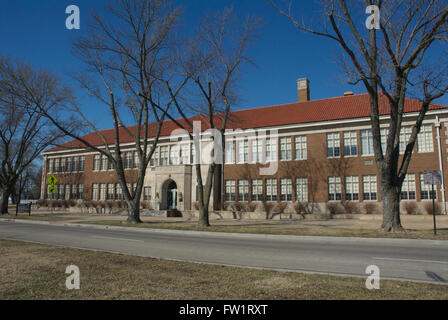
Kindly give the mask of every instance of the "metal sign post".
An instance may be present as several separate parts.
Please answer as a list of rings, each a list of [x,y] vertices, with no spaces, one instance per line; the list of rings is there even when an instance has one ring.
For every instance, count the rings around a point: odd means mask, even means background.
[[[433,217],[434,231],[434,235],[437,235],[436,214],[435,200],[435,196],[434,185],[441,185],[442,183],[442,176],[441,171],[425,171],[424,174],[424,183],[427,185],[432,185],[431,198],[432,196],[433,206]]]
[[[54,195],[56,194],[56,190],[55,185],[57,184],[58,180],[53,174],[49,176],[47,180],[48,184],[49,184],[48,193],[52,195],[51,206],[52,207],[51,212],[55,213],[54,212]]]

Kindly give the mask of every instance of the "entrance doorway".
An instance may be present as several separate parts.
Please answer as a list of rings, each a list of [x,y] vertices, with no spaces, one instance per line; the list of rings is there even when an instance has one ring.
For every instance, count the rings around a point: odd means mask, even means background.
[[[167,210],[170,210],[177,209],[178,201],[178,192],[177,185],[174,181],[170,181],[166,190],[166,195],[167,203],[166,201],[167,206]]]

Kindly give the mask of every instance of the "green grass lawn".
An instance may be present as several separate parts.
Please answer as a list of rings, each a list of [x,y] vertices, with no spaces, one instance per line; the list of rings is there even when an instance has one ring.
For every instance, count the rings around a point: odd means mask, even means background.
[[[383,280],[379,290],[366,290],[365,279],[271,271],[171,261],[42,245],[16,241],[0,240],[0,299],[152,299],[156,300],[199,299],[230,299],[234,300],[263,299],[271,300],[278,299],[293,300],[312,299],[448,299],[448,286]],[[67,290],[65,286],[66,276],[66,267],[73,264],[80,268],[80,290]]]
[[[448,240],[448,230],[439,230],[437,236],[434,237],[433,230],[408,230],[404,233],[385,233],[374,230],[368,229],[334,228],[299,226],[301,224],[281,225],[213,225],[208,228],[199,228],[196,223],[184,222],[163,223],[159,222],[147,222],[140,224],[129,224],[120,221],[106,220],[82,222],[84,224],[90,224],[146,228],[182,230],[239,233],[266,234],[287,235],[326,236],[353,237],[386,238],[424,239]]]

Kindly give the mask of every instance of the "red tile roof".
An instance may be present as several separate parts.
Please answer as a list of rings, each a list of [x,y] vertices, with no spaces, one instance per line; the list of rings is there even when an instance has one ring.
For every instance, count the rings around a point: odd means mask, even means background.
[[[370,113],[370,102],[368,93],[356,95],[339,97],[304,102],[242,110],[232,112],[229,118],[227,129],[244,129],[269,127],[329,121],[352,119],[369,117]],[[405,106],[405,113],[418,112],[421,106],[421,102],[417,100],[407,98]],[[77,148],[83,148],[83,143],[75,140],[46,151],[49,152]],[[166,121],[163,126],[162,131],[162,136],[169,136],[174,130],[179,128],[174,121]],[[384,95],[380,95],[380,115],[387,115],[391,113],[387,99]],[[102,141],[96,133],[91,133],[83,137],[83,138],[94,146],[99,146],[103,145]],[[114,129],[110,129],[101,131],[109,144],[114,144]],[[189,119],[192,121],[201,121],[203,132],[209,128],[207,118],[203,116],[196,116]],[[133,142],[132,137],[122,128],[120,131],[120,139],[121,143],[126,143]],[[448,109],[448,106],[432,104],[429,110]],[[156,124],[150,124],[149,129],[149,137],[155,136]],[[134,133],[136,129],[135,125],[134,127],[129,127],[130,131]],[[177,120],[183,125],[185,125],[185,120]],[[216,122],[216,127],[219,127],[219,118]]]

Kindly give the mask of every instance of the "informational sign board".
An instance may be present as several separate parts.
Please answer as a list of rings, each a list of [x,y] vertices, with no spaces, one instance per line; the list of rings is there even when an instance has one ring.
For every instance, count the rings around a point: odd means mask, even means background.
[[[17,213],[26,213],[30,214],[31,212],[31,204],[18,204],[17,207]]]
[[[442,183],[442,176],[441,171],[435,170],[431,170],[433,171],[424,171],[424,184],[427,185],[441,185]]]

